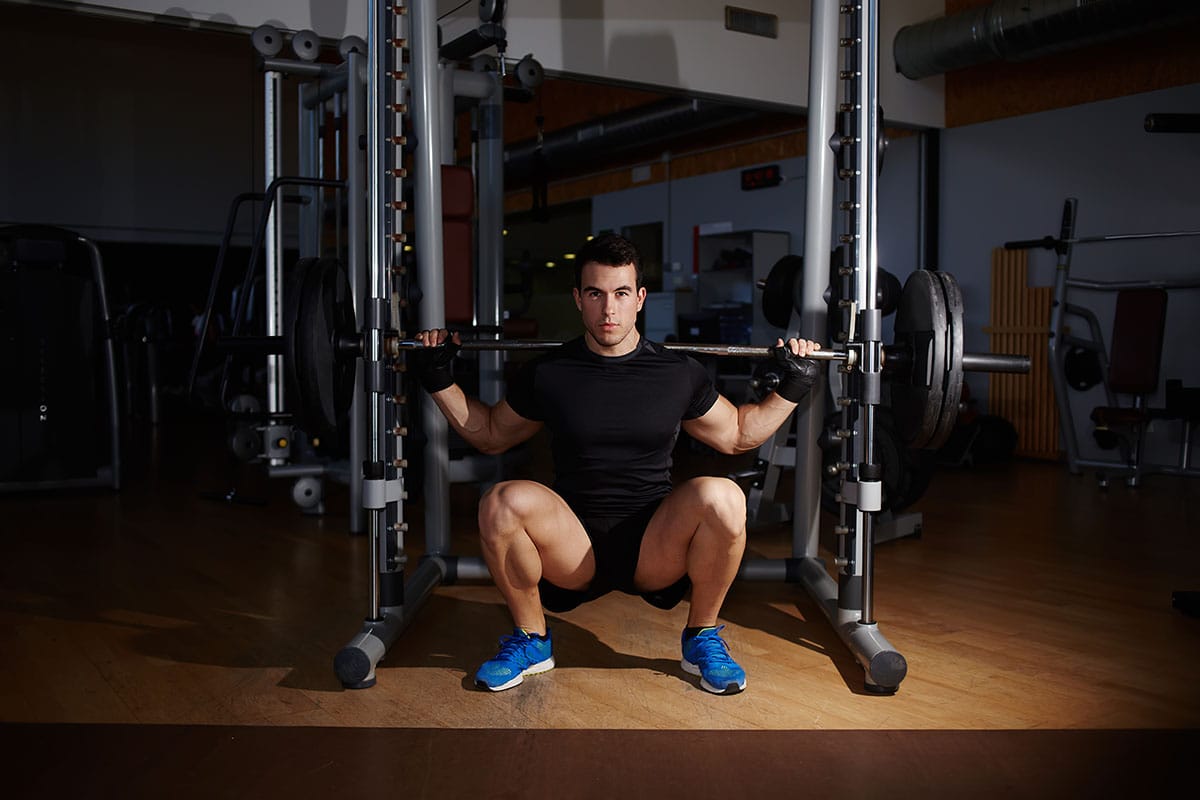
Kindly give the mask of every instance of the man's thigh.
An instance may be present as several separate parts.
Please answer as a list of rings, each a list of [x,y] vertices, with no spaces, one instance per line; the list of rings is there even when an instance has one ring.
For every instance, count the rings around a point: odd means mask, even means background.
[[[699,477],[681,483],[664,499],[649,522],[641,546],[635,580],[636,587],[644,590],[659,589],[672,584],[687,575],[687,558],[692,541],[701,524],[712,511],[714,501],[741,494],[735,483],[725,478],[711,477]]]
[[[499,483],[489,491],[481,504],[480,524],[482,535],[490,517],[489,512],[515,515],[539,554],[544,579],[563,589],[579,589],[588,586],[595,573],[595,558],[590,540],[581,522],[565,500],[547,486],[533,481],[516,480]]]

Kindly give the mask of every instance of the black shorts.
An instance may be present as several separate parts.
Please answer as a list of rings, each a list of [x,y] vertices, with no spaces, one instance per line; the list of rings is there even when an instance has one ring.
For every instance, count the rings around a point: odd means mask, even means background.
[[[643,597],[650,604],[663,609],[672,609],[683,599],[692,584],[686,575],[669,587],[647,592],[636,589],[634,579],[641,545],[647,526],[662,500],[658,499],[625,517],[591,517],[577,514],[592,545],[596,564],[596,572],[589,586],[580,590],[563,589],[543,579],[538,583],[542,604],[549,611],[559,613],[568,611],[615,590]]]

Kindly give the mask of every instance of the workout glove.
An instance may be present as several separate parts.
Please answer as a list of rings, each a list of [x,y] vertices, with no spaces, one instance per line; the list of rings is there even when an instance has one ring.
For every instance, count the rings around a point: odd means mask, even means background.
[[[451,366],[461,347],[449,338],[442,345],[412,350],[408,355],[413,372],[424,389],[431,394],[447,388],[455,382],[452,372]]]
[[[820,368],[815,360],[795,355],[787,346],[774,348],[775,360],[783,369],[778,386],[775,391],[777,395],[790,402],[799,403],[808,393],[820,375]]]

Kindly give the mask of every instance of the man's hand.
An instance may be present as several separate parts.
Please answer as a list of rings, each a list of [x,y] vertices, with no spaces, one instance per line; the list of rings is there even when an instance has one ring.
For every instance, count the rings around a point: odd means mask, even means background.
[[[790,402],[799,403],[808,393],[819,377],[822,370],[816,361],[805,357],[808,353],[820,350],[820,344],[810,340],[793,338],[784,343],[782,339],[778,339],[775,351],[775,360],[783,369],[779,385],[775,391],[777,395]]]
[[[415,338],[423,344],[424,348],[409,351],[407,357],[410,368],[425,390],[431,394],[442,391],[455,383],[451,366],[460,348],[461,341],[457,333],[451,336],[448,330],[420,331]]]

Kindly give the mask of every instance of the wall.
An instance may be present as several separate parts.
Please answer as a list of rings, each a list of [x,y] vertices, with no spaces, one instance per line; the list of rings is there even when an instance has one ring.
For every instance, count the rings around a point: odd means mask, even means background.
[[[786,179],[780,186],[743,192],[740,187],[740,169],[721,171],[684,179],[600,195],[593,198],[593,228],[620,230],[621,226],[662,220],[667,231],[664,260],[681,262],[688,271],[692,265],[694,225],[727,224],[733,231],[756,230],[784,231],[790,235],[790,253],[804,255],[805,157],[777,160]],[[879,264],[903,279],[916,266],[917,230],[917,136],[907,136],[893,141],[889,146],[879,184]],[[839,213],[834,216],[834,234],[844,231],[844,223]]]
[[[7,39],[0,55],[0,159],[0,223],[48,223],[70,228],[102,241],[214,244],[219,241],[230,202],[237,193],[262,188],[262,79],[248,35],[187,30],[0,3],[0,25]],[[285,83],[285,129],[295,117],[294,83]],[[284,163],[294,164],[294,149],[288,141]]]
[[[981,313],[968,317],[967,348],[985,351],[991,250],[1007,240],[1057,236],[1063,202],[1068,195],[1079,199],[1076,236],[1137,232],[1200,229],[1200,135],[1145,134],[1142,121],[1148,112],[1195,112],[1200,106],[1200,83],[946,130],[942,142],[942,266],[959,277],[967,310],[979,309]],[[1101,280],[1195,279],[1200,273],[1200,238],[1077,245],[1071,266],[1073,276]],[[1171,295],[1161,376],[1183,378],[1186,385],[1200,385],[1200,364],[1191,345],[1200,313],[1200,289]],[[1083,394],[1073,392],[1072,403],[1083,456],[1101,457],[1102,452],[1091,444],[1089,409],[1104,402],[1100,388]],[[1094,308],[1105,331],[1111,327],[1114,295],[1072,290],[1069,301]],[[1052,284],[1056,258],[1050,251],[1030,251],[1031,285]],[[1179,425],[1170,423],[1155,434],[1151,457],[1174,462]],[[986,376],[970,376],[974,398],[986,397]],[[1159,406],[1165,401],[1161,390],[1151,403]]]
[[[741,5],[778,16],[778,39],[727,31],[724,27],[725,2],[700,0],[524,0],[510,3],[505,22],[510,57],[519,58],[531,52],[550,73],[588,77],[795,108],[807,105],[810,1],[761,0]],[[133,10],[148,17],[165,15],[185,20],[251,28],[269,22],[286,29],[311,28],[326,38],[337,39],[352,33],[366,38],[367,0],[311,0],[307,3],[270,0],[124,0],[86,5]],[[943,0],[908,0],[904,3],[881,3],[880,99],[891,120],[907,124],[940,126],[943,122],[943,79],[939,76],[916,82],[905,80],[891,69],[891,43],[897,30],[903,25],[943,14]],[[469,3],[444,21],[444,40],[449,41],[478,23],[477,3]],[[439,0],[438,14],[447,14],[460,4],[455,0]]]
[[[967,351],[988,352],[990,343],[983,331],[989,320],[991,251],[1005,241],[1057,234],[1063,201],[1068,195],[1079,198],[1078,235],[1200,229],[1200,137],[1144,133],[1141,122],[1147,112],[1193,112],[1200,107],[1200,84],[1186,86],[951,129],[942,133],[940,266],[956,276],[964,292]],[[593,227],[598,230],[659,219],[668,224],[671,259],[690,264],[692,225],[728,221],[735,230],[766,229],[790,232],[792,253],[803,254],[804,158],[779,161],[788,180],[777,188],[742,193],[738,169],[600,195],[593,199]],[[918,138],[913,135],[891,142],[880,181],[879,263],[904,278],[916,264]],[[1200,274],[1200,238],[1076,246],[1072,271],[1075,276],[1101,280],[1194,279]],[[1162,378],[1181,377],[1187,386],[1200,384],[1200,363],[1190,345],[1200,313],[1200,289],[1171,295]],[[1090,409],[1104,401],[1100,389],[1071,397],[1084,456],[1105,457],[1091,442]],[[1152,433],[1151,459],[1174,462],[1179,426],[1170,422]],[[1071,300],[1095,308],[1106,331],[1111,326],[1113,295],[1073,290]],[[1055,259],[1048,251],[1031,251],[1031,284],[1048,285],[1053,282]],[[987,375],[968,375],[973,395],[986,410]],[[1161,391],[1151,402],[1160,406],[1165,400]]]

